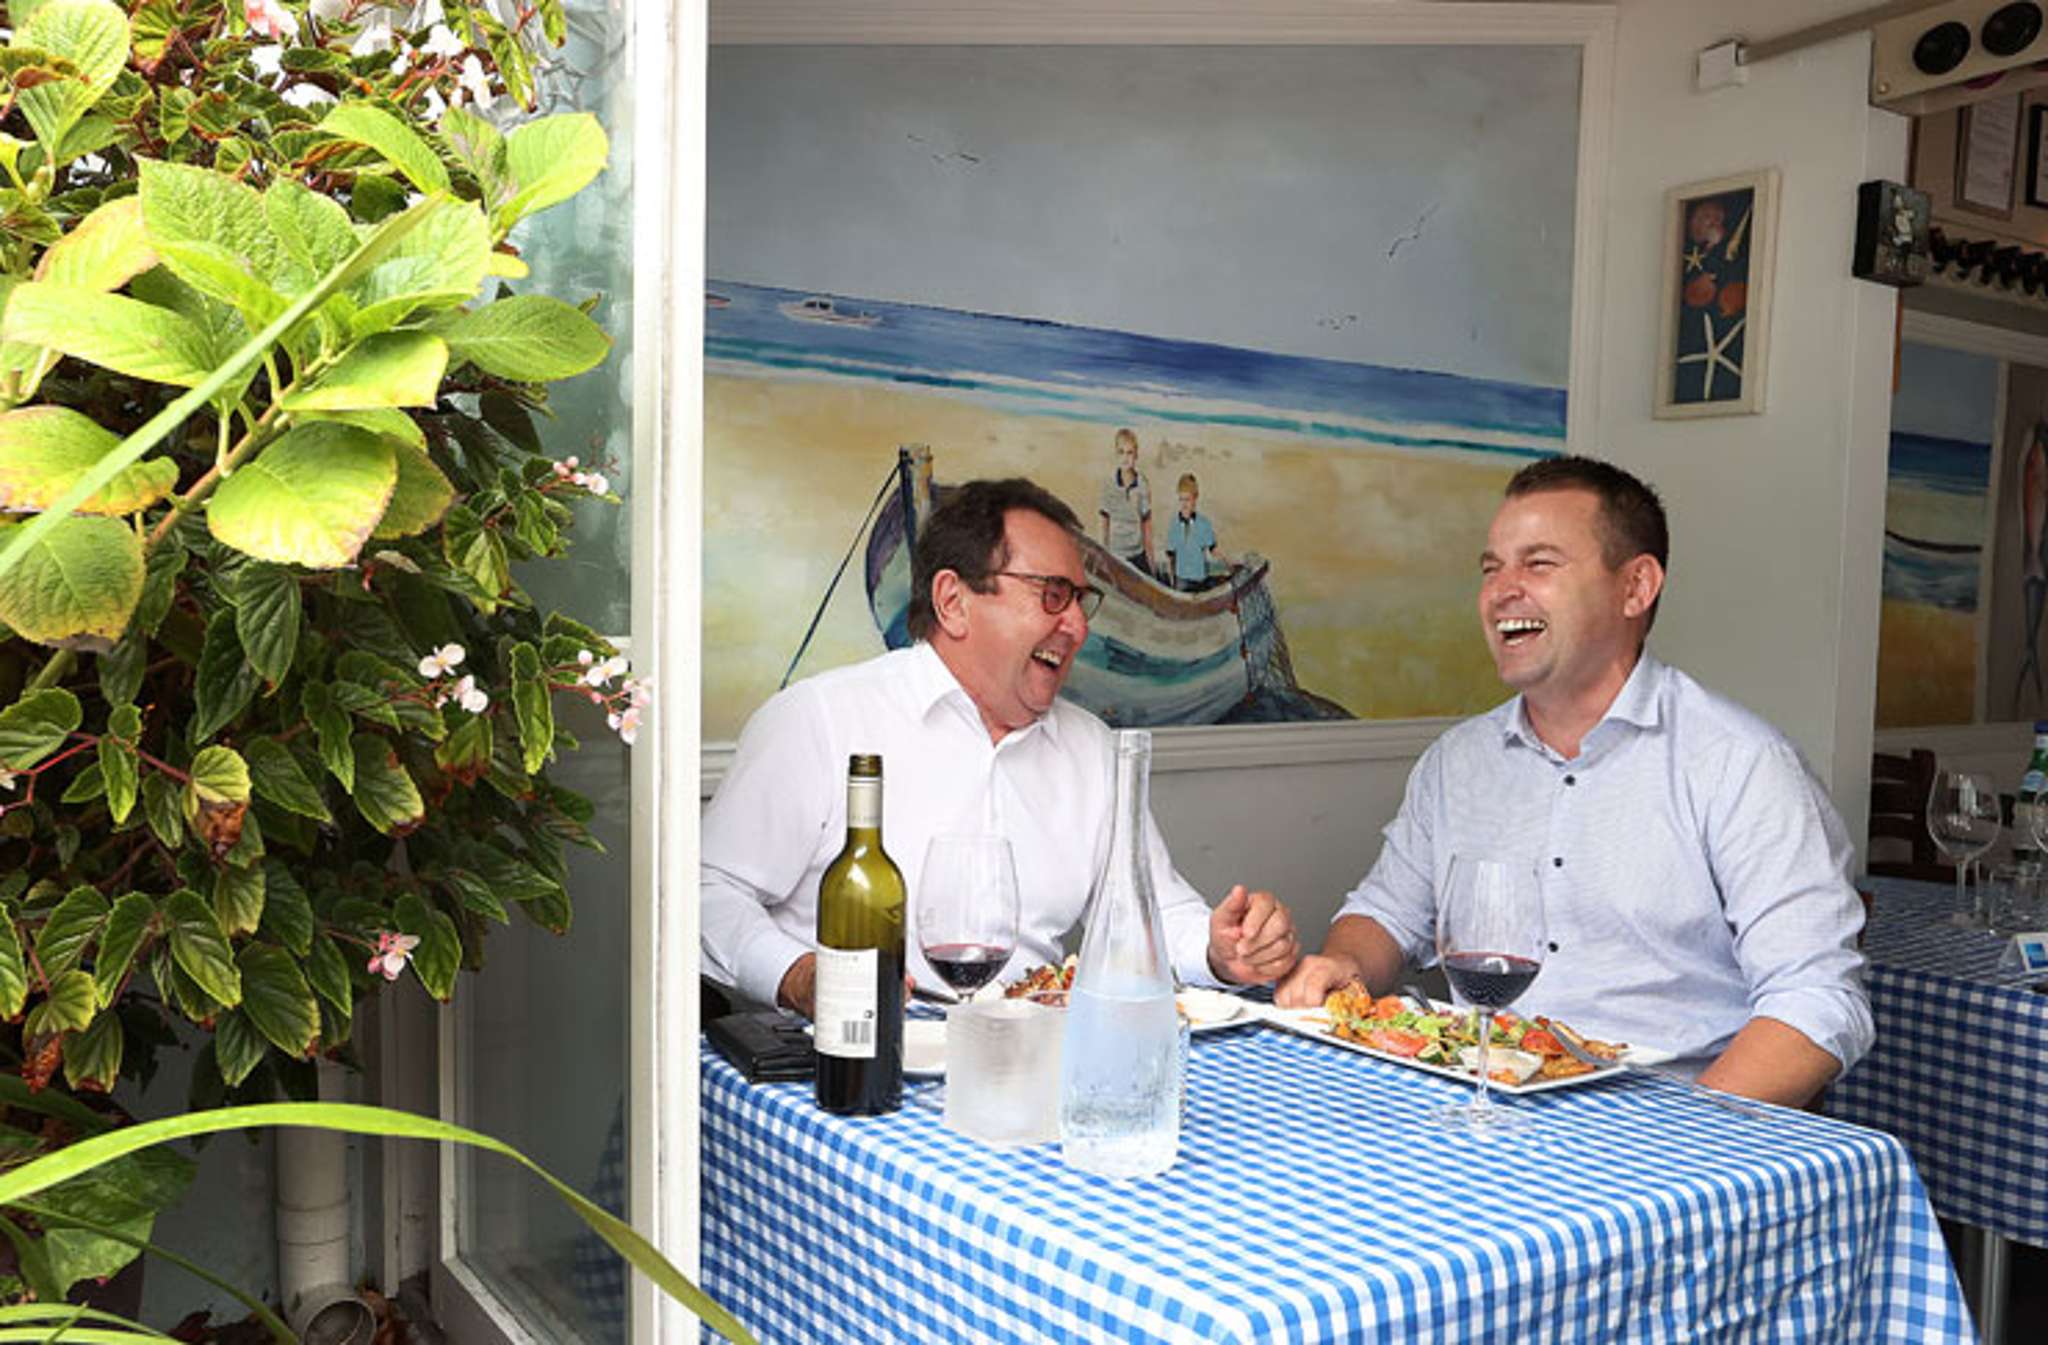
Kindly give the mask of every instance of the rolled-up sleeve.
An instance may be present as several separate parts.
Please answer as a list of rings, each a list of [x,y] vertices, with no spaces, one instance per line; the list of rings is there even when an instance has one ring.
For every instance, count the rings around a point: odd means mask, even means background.
[[[1426,750],[1409,775],[1403,803],[1395,818],[1383,829],[1384,843],[1380,855],[1364,879],[1348,893],[1336,916],[1367,916],[1380,924],[1415,965],[1428,965],[1435,959],[1435,813],[1442,795],[1443,739]]]
[[[1850,1068],[1868,1051],[1875,1028],[1862,980],[1863,959],[1855,944],[1864,919],[1861,904],[1848,877],[1854,851],[1838,813],[1791,746],[1770,741],[1731,755],[1724,765],[1727,775],[1708,823],[1709,856],[1733,937],[1735,954],[1749,982],[1751,1015],[1781,1020]]]
[[[749,721],[741,735],[731,767],[703,817],[700,862],[700,933],[705,973],[753,999],[772,1004],[787,968],[812,948],[777,926],[768,911],[792,897],[835,814],[830,789],[836,777],[822,753],[827,737],[813,722],[813,697],[802,685],[773,697]]]

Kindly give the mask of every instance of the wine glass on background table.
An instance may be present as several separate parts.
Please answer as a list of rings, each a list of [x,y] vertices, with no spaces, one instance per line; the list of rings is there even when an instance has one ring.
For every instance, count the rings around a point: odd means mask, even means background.
[[[1518,1114],[1493,1104],[1490,1094],[1489,1056],[1493,1014],[1515,1002],[1541,970],[1546,928],[1538,868],[1531,862],[1454,854],[1450,861],[1437,919],[1438,953],[1448,982],[1458,997],[1478,1011],[1477,1088],[1472,1101],[1447,1107],[1437,1114],[1442,1124],[1478,1130],[1493,1130],[1518,1123]]]
[[[1957,907],[1951,922],[1969,928],[1985,928],[1987,920],[1969,904],[1967,886],[1967,866],[1990,849],[1997,840],[2001,829],[2000,802],[1989,778],[1981,773],[1939,770],[1931,785],[1927,809],[1927,828],[1938,849],[1957,869]]]

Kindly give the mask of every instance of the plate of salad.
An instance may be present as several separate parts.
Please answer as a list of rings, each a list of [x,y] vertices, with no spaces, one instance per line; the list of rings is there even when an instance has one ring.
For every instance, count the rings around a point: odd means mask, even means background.
[[[1426,1013],[1415,1002],[1395,996],[1375,998],[1355,983],[1332,992],[1320,1009],[1267,1011],[1263,1019],[1268,1025],[1345,1049],[1470,1084],[1477,1080],[1477,1014],[1470,1010],[1434,1003]],[[1511,1093],[1532,1093],[1577,1086],[1611,1077],[1621,1071],[1626,1045],[1585,1039],[1586,1049],[1615,1063],[1595,1067],[1568,1054],[1554,1034],[1534,1021],[1503,1010],[1493,1016],[1488,1065],[1493,1087]]]

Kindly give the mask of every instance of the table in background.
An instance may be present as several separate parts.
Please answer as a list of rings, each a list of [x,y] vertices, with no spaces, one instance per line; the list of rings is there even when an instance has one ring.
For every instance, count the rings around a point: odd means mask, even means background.
[[[1208,1034],[1195,1040],[1180,1162],[1161,1179],[1117,1184],[1066,1169],[1055,1145],[997,1151],[957,1137],[921,1108],[858,1121],[821,1114],[804,1084],[753,1086],[707,1048],[702,1133],[702,1261],[705,1287],[765,1341],[1430,1341],[1738,1338],[1786,1342],[1971,1339],[1969,1320],[1932,1212],[1904,1151],[1888,1136],[1784,1109],[1753,1119],[1711,1107],[1664,1085],[1619,1079],[1508,1101],[1535,1119],[1514,1136],[1474,1137],[1436,1127],[1431,1112],[1470,1093],[1462,1085],[1266,1029]]]
[[[1998,1339],[2007,1251],[1998,1238],[2048,1247],[2048,1120],[2042,1106],[2048,1095],[2048,997],[2026,988],[2039,977],[2000,964],[2009,940],[1949,924],[1957,903],[1953,886],[1896,879],[1866,879],[1861,885],[1875,894],[1862,948],[1870,964],[1865,977],[1878,1035],[1869,1055],[1830,1089],[1828,1107],[1833,1116],[1890,1132],[1909,1149],[1939,1215],[1987,1231],[1982,1296],[1986,1340]]]

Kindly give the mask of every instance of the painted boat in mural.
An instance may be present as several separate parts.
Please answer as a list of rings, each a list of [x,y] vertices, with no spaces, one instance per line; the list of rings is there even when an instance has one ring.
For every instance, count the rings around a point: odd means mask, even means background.
[[[1248,553],[1223,583],[1195,593],[1176,592],[1084,537],[1081,541],[1084,570],[1105,593],[1063,695],[1117,727],[1205,724],[1228,720],[1263,694],[1298,695],[1268,585],[1269,562]],[[890,649],[910,644],[907,617],[911,586],[905,519],[914,524],[945,498],[949,488],[932,482],[930,452],[920,447],[903,452],[898,488],[890,493],[870,532],[865,556],[866,588],[872,617]]]
[[[832,299],[819,296],[813,296],[800,300],[783,302],[776,307],[785,317],[799,321],[866,328],[878,325],[882,320],[879,315],[865,312],[851,312],[839,310]]]

